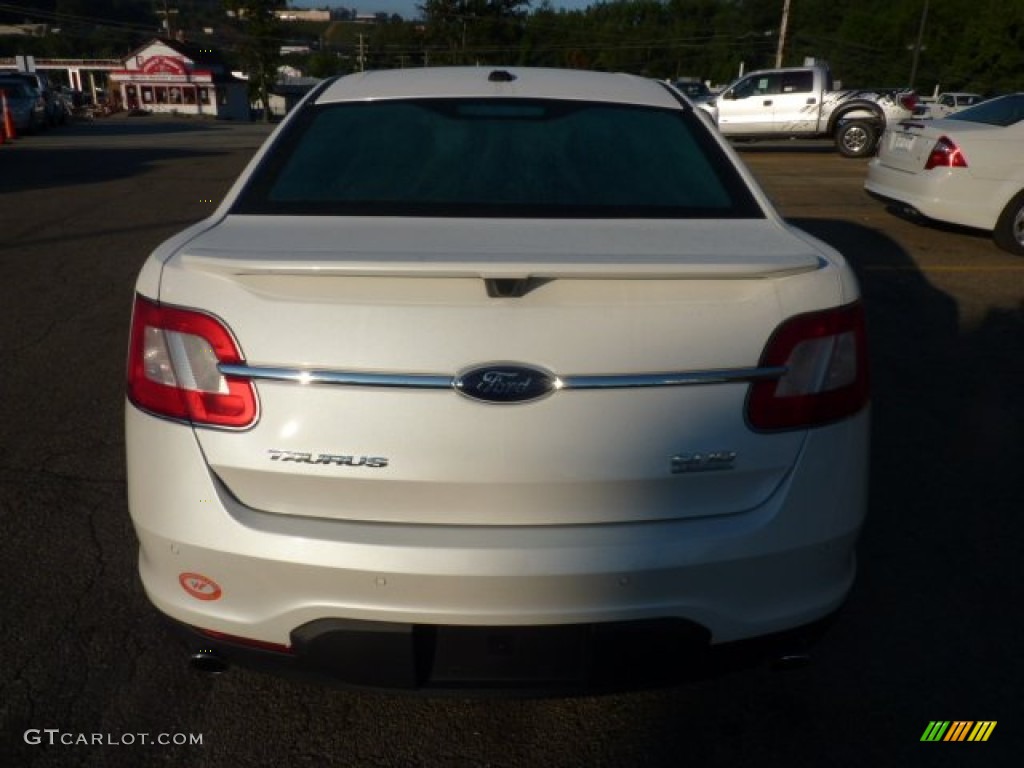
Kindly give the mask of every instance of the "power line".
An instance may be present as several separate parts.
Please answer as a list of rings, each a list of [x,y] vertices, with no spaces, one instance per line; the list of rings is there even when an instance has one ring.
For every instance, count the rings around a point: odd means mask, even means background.
[[[84,26],[101,27],[120,30],[152,33],[156,25],[145,25],[113,19],[87,16],[30,8],[0,2],[0,11],[4,11],[21,14],[26,18],[34,18],[54,24],[65,24],[69,23]]]

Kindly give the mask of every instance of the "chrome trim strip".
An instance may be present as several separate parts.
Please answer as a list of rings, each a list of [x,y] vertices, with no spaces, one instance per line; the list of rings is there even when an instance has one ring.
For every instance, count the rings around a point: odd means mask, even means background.
[[[220,364],[218,368],[222,374],[233,377],[301,384],[437,390],[455,388],[456,376],[425,374],[404,374],[370,373],[228,364]],[[781,378],[788,371],[784,365],[776,367],[725,369],[685,372],[663,372],[644,374],[559,376],[557,390],[595,390],[651,388],[721,384]]]
[[[597,389],[621,389],[667,387],[719,384],[781,378],[788,371],[785,366],[767,368],[752,368],[712,370],[688,372],[666,372],[644,374],[561,376],[562,389],[590,390]]]
[[[393,374],[352,372],[325,370],[238,365],[221,363],[218,368],[222,374],[233,377],[286,382],[300,384],[319,384],[339,386],[353,386],[424,389],[448,389],[454,386],[455,376],[420,374]]]

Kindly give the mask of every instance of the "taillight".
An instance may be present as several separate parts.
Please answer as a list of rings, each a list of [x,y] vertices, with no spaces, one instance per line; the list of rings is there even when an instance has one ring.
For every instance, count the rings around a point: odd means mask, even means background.
[[[907,92],[902,94],[898,97],[900,103],[903,108],[911,112],[915,110],[919,103],[919,99],[916,92]]]
[[[231,332],[215,317],[198,311],[166,307],[137,295],[135,302],[131,328],[127,378],[127,394],[133,404],[152,413],[201,425],[231,428],[245,428],[255,423],[258,411],[255,389],[250,381],[222,375],[218,368],[219,363],[245,362]]]
[[[925,164],[925,171],[938,167],[959,167],[964,168],[968,167],[967,161],[961,149],[948,137],[942,136],[933,147]]]
[[[844,307],[796,316],[781,325],[770,339],[762,355],[760,367],[784,367],[787,371],[778,379],[759,381],[752,384],[747,403],[747,421],[753,429],[766,431],[808,428],[834,422],[855,414],[867,404],[869,398],[866,337],[862,304],[858,302]]]

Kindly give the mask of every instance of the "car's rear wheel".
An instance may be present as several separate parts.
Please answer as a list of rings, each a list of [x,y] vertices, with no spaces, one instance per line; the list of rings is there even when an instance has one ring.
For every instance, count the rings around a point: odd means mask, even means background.
[[[997,246],[1004,250],[1014,254],[1024,256],[1024,189],[1009,202],[1000,215],[993,233],[993,238]]]
[[[867,120],[853,120],[844,124],[837,130],[835,138],[838,151],[845,157],[854,158],[859,158],[871,155],[876,148],[878,137],[878,131],[875,125]]]

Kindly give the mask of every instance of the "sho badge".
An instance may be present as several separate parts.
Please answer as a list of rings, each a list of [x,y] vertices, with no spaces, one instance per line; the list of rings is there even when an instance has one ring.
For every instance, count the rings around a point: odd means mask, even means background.
[[[713,451],[701,453],[685,453],[671,457],[671,473],[676,474],[712,471],[733,469],[738,454],[734,451]]]
[[[471,399],[489,403],[501,404],[522,403],[538,400],[556,391],[560,385],[558,378],[552,373],[534,367],[511,363],[494,363],[468,369],[459,374],[454,381],[454,388],[461,394]]]
[[[388,467],[389,459],[385,457],[371,456],[342,455],[294,451],[277,449],[268,449],[271,461],[288,462],[316,465],[329,465],[353,467],[379,468]]]

